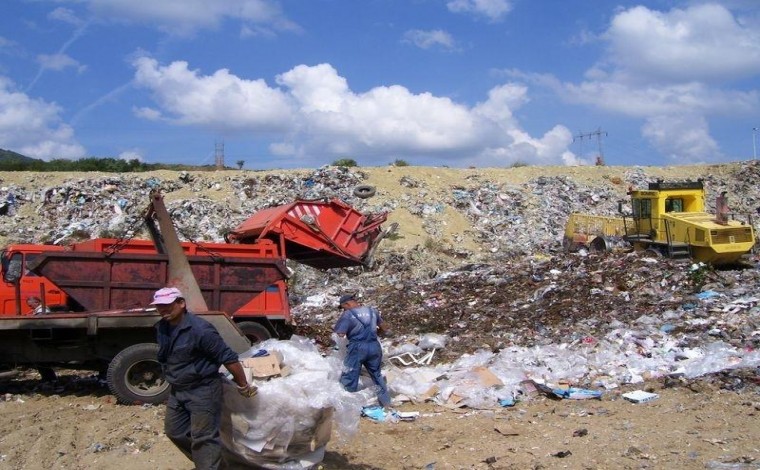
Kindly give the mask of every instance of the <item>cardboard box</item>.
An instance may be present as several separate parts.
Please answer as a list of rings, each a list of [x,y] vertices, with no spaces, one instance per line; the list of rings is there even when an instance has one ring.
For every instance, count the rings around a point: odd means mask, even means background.
[[[502,386],[503,382],[494,374],[487,368],[483,366],[478,366],[471,369],[476,375],[482,386],[489,387]]]
[[[276,351],[269,354],[270,355],[243,359],[241,362],[244,368],[249,370],[252,378],[267,378],[281,375],[281,355]]]

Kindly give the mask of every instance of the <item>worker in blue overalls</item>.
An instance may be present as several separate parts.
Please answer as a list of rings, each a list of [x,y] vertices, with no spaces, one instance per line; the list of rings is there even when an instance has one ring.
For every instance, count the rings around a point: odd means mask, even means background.
[[[391,401],[384,378],[381,372],[382,356],[382,348],[378,339],[378,332],[384,333],[385,331],[382,318],[376,308],[360,305],[353,294],[347,294],[340,297],[339,302],[340,307],[343,311],[334,328],[335,333],[342,337],[346,337],[348,341],[346,356],[340,382],[345,389],[350,392],[356,392],[362,365],[366,368],[377,389],[377,395],[380,405],[384,407],[390,407]]]
[[[171,390],[166,408],[165,425],[165,434],[185,455],[193,461],[197,470],[214,470],[220,468],[221,458],[220,423],[221,419],[222,385],[219,370],[221,364],[231,373],[241,395],[252,398],[256,393],[256,387],[248,384],[237,354],[227,345],[213,326],[205,320],[187,311],[184,296],[178,288],[168,287],[155,292],[152,303],[162,318],[156,325],[159,348],[158,359]]]

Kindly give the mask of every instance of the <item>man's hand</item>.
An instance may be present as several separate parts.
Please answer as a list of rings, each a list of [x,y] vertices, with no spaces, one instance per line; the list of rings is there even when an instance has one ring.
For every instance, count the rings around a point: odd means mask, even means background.
[[[238,393],[240,393],[243,397],[250,398],[254,397],[257,394],[258,390],[256,386],[247,384],[244,386],[239,386],[237,387]]]

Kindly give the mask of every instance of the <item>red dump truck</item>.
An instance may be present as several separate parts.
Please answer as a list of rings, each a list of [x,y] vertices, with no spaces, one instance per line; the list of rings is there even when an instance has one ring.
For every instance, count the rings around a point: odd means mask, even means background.
[[[11,245],[2,252],[2,284],[0,290],[0,356],[5,364],[67,365],[78,368],[107,369],[108,386],[122,402],[161,402],[168,390],[155,360],[156,347],[153,326],[159,318],[154,310],[146,309],[155,290],[169,284],[197,292],[197,298],[188,300],[189,309],[197,312],[212,311],[207,315],[227,340],[244,350],[250,343],[285,333],[290,320],[286,282],[288,277],[287,258],[321,269],[369,264],[377,244],[388,232],[381,229],[387,214],[365,216],[339,200],[299,201],[258,212],[227,235],[227,243],[180,243],[161,197],[154,194],[146,221],[152,240],[93,239],[65,247],[45,245]],[[28,297],[40,297],[48,313],[37,316],[23,308]]]

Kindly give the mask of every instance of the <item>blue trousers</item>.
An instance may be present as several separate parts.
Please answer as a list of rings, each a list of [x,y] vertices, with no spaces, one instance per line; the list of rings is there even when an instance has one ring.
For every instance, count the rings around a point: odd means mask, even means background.
[[[361,341],[349,342],[347,349],[347,353],[344,363],[344,368],[340,380],[341,385],[349,392],[356,392],[358,388],[358,384],[361,367],[365,367],[377,388],[377,392],[378,400],[381,406],[385,407],[389,406],[391,402],[385,381],[381,373],[382,355],[382,348],[380,344],[376,339],[372,341]]]
[[[165,434],[184,454],[194,462],[197,470],[216,470],[220,468],[221,462],[221,444],[219,431],[220,427],[222,396],[221,379],[215,379],[211,383],[195,387],[188,390],[172,390],[168,400],[165,419]]]

